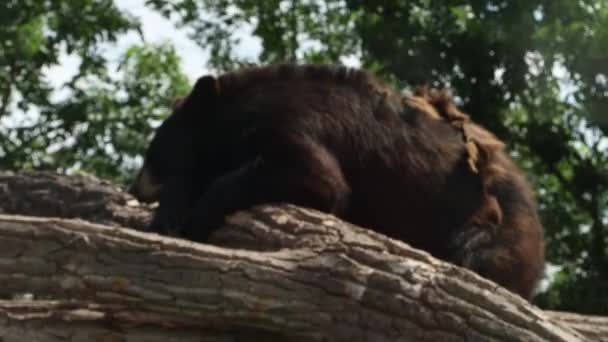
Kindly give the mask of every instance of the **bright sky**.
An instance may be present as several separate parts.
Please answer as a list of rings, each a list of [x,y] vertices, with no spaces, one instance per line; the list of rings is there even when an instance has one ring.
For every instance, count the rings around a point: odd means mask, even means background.
[[[179,29],[170,21],[144,5],[144,0],[116,0],[117,6],[127,12],[136,17],[141,21],[145,43],[154,43],[168,41],[174,45],[182,60],[183,70],[192,82],[209,71],[206,67],[209,54],[188,38],[186,29]],[[46,73],[53,85],[58,87],[74,75],[78,67],[79,59],[64,54],[60,60],[60,65],[48,69]],[[137,33],[133,32],[121,37],[116,44],[107,45],[105,49],[106,55],[110,60],[115,61],[130,45],[141,43],[141,38]],[[242,41],[236,50],[239,55],[248,56],[257,56],[261,50],[261,45],[258,39],[252,36],[246,28],[238,32]]]
[[[169,41],[174,45],[179,54],[182,59],[183,69],[191,80],[200,76],[208,71],[205,67],[208,56],[203,49],[198,46],[187,37],[187,30],[183,29],[177,29],[175,25],[168,20],[152,10],[144,6],[144,0],[115,0],[118,7],[135,16],[141,21],[144,40],[148,43],[155,43],[163,41]],[[141,43],[141,39],[137,33],[130,33],[120,39],[117,45],[108,49],[108,55],[112,58],[117,57],[131,45]]]

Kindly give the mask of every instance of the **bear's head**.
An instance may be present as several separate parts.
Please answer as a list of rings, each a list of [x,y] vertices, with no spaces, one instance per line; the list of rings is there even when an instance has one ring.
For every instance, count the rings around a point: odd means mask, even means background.
[[[204,134],[200,129],[205,123],[205,118],[210,116],[219,95],[219,81],[212,76],[208,75],[198,79],[193,88],[187,97],[176,100],[173,105],[173,110],[169,117],[158,127],[145,153],[143,165],[128,191],[140,201],[150,203],[158,200],[163,187],[172,177],[178,177],[182,174],[186,174],[195,165],[196,161],[192,154]]]

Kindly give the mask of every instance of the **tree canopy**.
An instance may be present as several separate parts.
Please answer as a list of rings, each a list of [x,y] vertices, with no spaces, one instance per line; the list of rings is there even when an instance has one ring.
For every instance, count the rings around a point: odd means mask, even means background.
[[[209,53],[208,67],[221,72],[244,64],[281,62],[352,63],[372,71],[401,89],[423,84],[450,88],[465,111],[508,143],[509,150],[535,184],[548,243],[547,250],[551,269],[548,285],[536,300],[541,307],[587,313],[608,314],[608,113],[608,9],[608,3],[602,0],[522,0],[504,1],[482,0],[257,0],[147,0],[145,5],[191,31],[191,39]],[[169,42],[153,45],[142,42],[123,51],[117,67],[101,53],[122,35],[141,30],[139,20],[119,8],[113,0],[8,0],[0,4],[0,167],[11,169],[49,169],[65,172],[86,171],[121,182],[129,181],[156,123],[168,114],[172,99],[187,92],[189,83],[180,66],[180,52]],[[60,87],[50,83],[45,72],[59,64],[61,52],[78,58],[77,73]],[[241,58],[238,44],[244,28],[249,28],[262,44],[262,52],[255,57]]]

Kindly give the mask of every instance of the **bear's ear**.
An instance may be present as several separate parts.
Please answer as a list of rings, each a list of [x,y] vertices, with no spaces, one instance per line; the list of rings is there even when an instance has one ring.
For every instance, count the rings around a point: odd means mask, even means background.
[[[220,93],[220,85],[218,80],[214,77],[210,75],[206,75],[199,78],[196,82],[194,86],[192,91],[189,96],[189,100],[197,104],[208,105],[214,103],[216,99]]]
[[[171,108],[174,111],[178,110],[183,104],[185,100],[185,97],[178,97],[174,98]]]

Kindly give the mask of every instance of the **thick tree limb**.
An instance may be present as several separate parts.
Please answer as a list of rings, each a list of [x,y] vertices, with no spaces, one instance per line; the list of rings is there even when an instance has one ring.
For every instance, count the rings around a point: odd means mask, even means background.
[[[565,324],[581,333],[591,341],[608,341],[608,317],[595,316],[574,314],[574,313],[551,311],[544,311],[553,321],[558,321]]]
[[[0,301],[0,338],[5,342],[14,341],[97,341],[112,342],[116,341],[151,342],[230,341],[231,335],[210,332],[204,336],[200,336],[200,330],[194,328],[195,324],[186,322],[172,322],[171,317],[161,316],[153,313],[135,310],[123,305],[100,305],[81,302],[56,302],[46,301],[26,302]]]
[[[132,206],[118,216],[113,210],[121,210],[129,200],[128,196],[93,180],[74,187],[74,179],[45,174],[40,179],[34,174],[0,176],[0,208],[15,189],[32,189],[45,180],[57,185],[57,189],[81,189],[67,192],[62,199],[95,197],[100,210],[85,210],[79,214],[81,206],[60,208],[50,215],[68,217],[83,216],[90,220],[115,225],[111,227],[79,220],[0,215],[0,280],[2,293],[29,292],[39,297],[47,294],[59,302],[0,302],[0,337],[7,341],[21,341],[26,332],[35,340],[57,335],[54,340],[76,341],[79,333],[87,332],[105,340],[199,340],[202,332],[208,340],[232,340],[431,341],[582,341],[586,339],[576,329],[594,340],[601,340],[606,319],[543,312],[494,284],[468,271],[440,261],[405,244],[343,222],[331,216],[291,206],[255,208],[232,216],[225,227],[214,235],[213,242],[225,247],[197,244],[116,227],[126,221],[142,225],[149,217],[149,208]],[[24,208],[25,215],[48,215],[49,211],[12,203],[2,210],[13,214]],[[22,197],[32,198],[39,203],[59,196],[47,195],[37,196],[20,193]],[[9,180],[19,179],[18,187]],[[27,179],[34,179],[39,183],[28,183]],[[136,215],[128,218],[131,209]]]
[[[24,172],[20,173],[0,172],[0,214],[15,214],[33,216],[72,218],[78,218],[92,222],[116,226],[121,226],[141,229],[146,225],[151,216],[151,207],[141,204],[112,184],[88,175],[80,175],[68,177],[49,172]]]
[[[234,331],[254,329],[291,339],[295,337],[308,340],[395,340],[406,336],[412,340],[446,341],[481,340],[576,341],[582,339],[576,333],[549,321],[543,312],[529,306],[526,302],[470,272],[433,259],[427,254],[368,231],[344,224],[329,216],[288,206],[284,208],[260,208],[231,217],[229,230],[232,242],[241,235],[243,241],[257,241],[260,252],[201,245],[120,228],[112,228],[76,220],[52,219],[11,216],[0,216],[0,280],[4,291],[30,291],[36,294],[123,305],[180,321],[196,321],[199,329]]]

